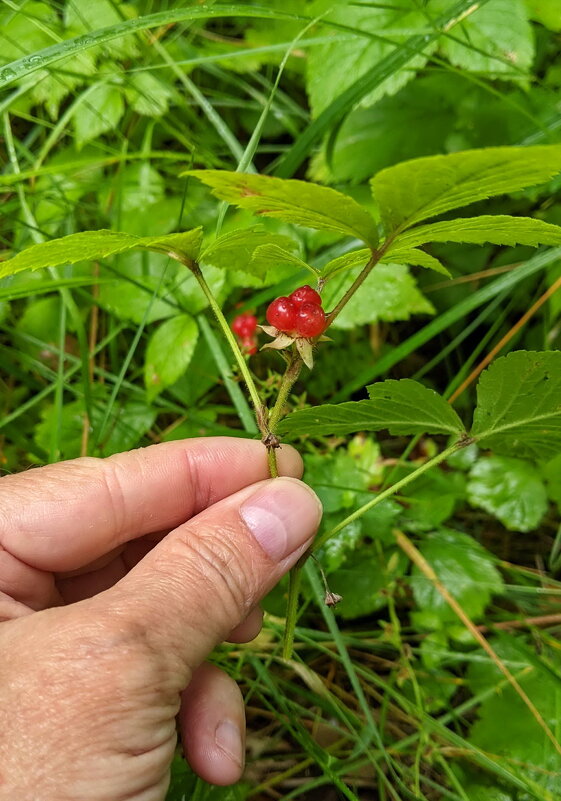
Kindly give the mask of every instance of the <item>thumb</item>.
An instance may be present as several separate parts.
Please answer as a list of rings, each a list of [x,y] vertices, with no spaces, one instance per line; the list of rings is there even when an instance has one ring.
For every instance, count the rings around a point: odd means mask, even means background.
[[[179,658],[180,681],[184,687],[191,673],[247,614],[309,547],[321,519],[321,505],[316,495],[307,485],[293,478],[282,477],[263,482],[244,489],[213,505],[170,533],[106,595],[113,595],[112,604],[146,639],[151,648],[170,659]]]

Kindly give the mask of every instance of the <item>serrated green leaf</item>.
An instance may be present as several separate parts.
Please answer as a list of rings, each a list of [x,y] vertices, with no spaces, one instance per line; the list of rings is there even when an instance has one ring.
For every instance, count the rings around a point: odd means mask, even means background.
[[[272,264],[265,259],[254,259],[257,250],[267,247],[277,248],[289,258],[296,258],[289,252],[297,247],[296,243],[288,237],[271,233],[261,226],[255,226],[225,233],[213,242],[201,253],[200,261],[205,264],[210,264],[216,267],[227,270],[239,270],[263,277]]]
[[[259,275],[266,275],[272,266],[283,265],[290,265],[294,267],[299,271],[305,269],[309,271],[317,278],[322,272],[310,265],[279,244],[269,243],[258,246],[253,253],[250,266],[252,272],[258,272]]]
[[[311,48],[308,56],[307,73],[307,88],[314,117],[318,117],[338,96],[358,79],[366,74],[408,37],[427,29],[427,17],[414,0],[403,0],[397,8],[355,4],[351,2],[327,3],[329,10],[324,19],[346,26],[344,32],[330,28],[324,30],[333,34],[333,40]],[[372,105],[387,93],[392,94],[414,77],[416,70],[425,65],[431,50],[437,45],[433,43],[422,53],[417,53],[409,62],[406,69],[396,69],[388,78],[362,98],[361,105]],[[360,35],[352,33],[352,28],[364,33]],[[369,38],[365,33],[373,33]]]
[[[274,177],[214,170],[191,170],[184,174],[194,176],[210,187],[216,197],[259,215],[267,216],[314,229],[335,231],[341,234],[361,239],[372,247],[376,247],[378,240],[377,228],[375,222],[365,209],[348,196],[330,188],[298,180],[285,180]]]
[[[434,434],[449,434],[460,435],[464,429],[462,422],[450,405],[434,391],[411,379],[390,380],[375,384],[368,388],[370,399],[333,405],[327,404],[295,412],[283,420],[278,428],[281,433],[289,432],[294,436],[303,434],[320,435],[339,435],[360,431],[374,431],[386,429],[393,435]]]
[[[467,615],[474,620],[482,615],[492,595],[503,593],[503,583],[499,573],[495,567],[492,556],[473,538],[459,531],[448,529],[442,529],[425,537],[420,546],[420,551],[433,569],[440,580],[460,604]],[[430,612],[435,628],[457,622],[457,617],[431,581],[415,566],[412,571],[410,582],[415,600],[420,609]]]
[[[411,160],[383,170],[371,179],[371,186],[374,197],[380,207],[383,222],[387,233],[397,230],[402,230],[420,221],[492,196],[518,191],[547,181],[561,171],[561,145],[546,145],[527,147],[503,147],[472,150]]]
[[[321,274],[325,278],[331,278],[338,274],[359,266],[364,267],[368,262],[371,256],[371,251],[365,248],[349,252],[335,258],[328,262],[324,267]]]
[[[538,219],[523,217],[513,217],[505,215],[485,215],[477,217],[456,219],[413,228],[398,236],[396,240],[396,246],[410,248],[431,242],[453,242],[479,244],[490,243],[498,245],[513,246],[518,244],[531,246],[548,245],[556,246],[561,244],[561,227]]]
[[[401,247],[398,239],[396,242],[392,244],[381,260],[381,263],[393,262],[399,264],[405,264],[413,266],[420,266],[432,270],[449,277],[450,273],[444,265],[437,259],[433,256],[415,247]]]
[[[195,321],[190,315],[182,314],[165,321],[157,328],[150,338],[146,352],[144,375],[148,398],[152,399],[164,389],[172,384],[183,374],[190,362],[194,352],[198,337],[198,327]]]
[[[534,57],[534,37],[523,0],[493,0],[460,23],[454,31],[452,36],[443,37],[440,44],[441,50],[454,65],[473,72],[488,74],[502,79],[521,80],[531,65]],[[435,11],[445,10],[449,5],[448,0],[431,0]]]
[[[79,262],[102,259],[137,248],[152,250],[165,253],[180,251],[195,260],[198,256],[202,235],[202,229],[198,228],[187,232],[170,234],[162,236],[140,237],[131,234],[106,230],[80,232],[65,237],[34,245],[21,252],[12,258],[0,263],[0,278],[15,274],[27,269],[33,270],[48,267],[52,267]]]
[[[561,351],[541,352],[516,351],[496,360],[481,375],[477,389],[477,401],[471,433],[484,448],[489,448],[500,454],[539,460],[551,459],[561,451]]]
[[[532,463],[519,459],[501,456],[495,456],[478,460],[470,471],[467,489],[468,501],[473,506],[481,508],[493,515],[504,524],[507,529],[514,531],[527,532],[537,528],[547,509],[547,496],[544,484]]]

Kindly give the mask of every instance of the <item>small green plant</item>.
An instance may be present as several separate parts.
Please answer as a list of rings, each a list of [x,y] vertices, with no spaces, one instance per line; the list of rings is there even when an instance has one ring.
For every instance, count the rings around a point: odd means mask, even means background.
[[[321,370],[321,348],[332,347],[325,333],[367,282],[377,265],[415,265],[447,275],[446,267],[422,247],[435,242],[511,245],[561,245],[561,227],[532,218],[497,215],[450,217],[450,212],[480,200],[542,184],[561,172],[561,146],[491,148],[417,159],[380,171],[370,182],[379,220],[351,198],[333,189],[302,181],[214,170],[192,170],[187,174],[210,187],[216,197],[254,215],[349,237],[350,249],[318,269],[295,255],[293,240],[257,226],[235,229],[217,237],[205,237],[201,229],[149,238],[111,231],[87,231],[32,246],[0,265],[0,278],[22,271],[94,260],[137,249],[165,254],[185,267],[197,281],[232,352],[254,408],[256,424],[267,452],[271,477],[277,475],[276,451],[283,438],[304,435],[321,436],[387,430],[393,435],[443,435],[451,438],[448,446],[376,494],[319,537],[314,548],[319,552],[340,532],[459,451],[474,444],[494,451],[495,457],[540,460],[555,456],[561,445],[561,352],[517,352],[495,361],[481,377],[473,423],[467,427],[448,402],[432,390],[411,379],[389,380],[367,386],[369,399],[299,409],[286,416],[291,391],[303,368]],[[284,264],[298,271],[307,269],[315,279],[316,289],[306,285],[270,303],[262,329],[274,339],[265,347],[277,349],[285,367],[274,403],[264,403],[247,357],[255,351],[257,318],[249,313],[229,323],[206,276],[209,269],[245,269],[249,274],[262,275],[273,264]],[[291,572],[283,655],[288,659],[292,653],[302,562]],[[161,325],[155,350],[180,340],[185,330],[196,325],[191,318],[178,316]],[[167,376],[152,369],[149,345],[145,381],[149,397],[179,377],[175,369]],[[472,477],[471,495],[482,494],[477,481],[486,480],[481,474]],[[188,365],[193,348],[179,359],[180,372]],[[328,589],[326,601],[332,605],[338,598]],[[337,284],[337,295],[329,294],[330,285]],[[556,741],[546,724],[541,720],[551,740]]]

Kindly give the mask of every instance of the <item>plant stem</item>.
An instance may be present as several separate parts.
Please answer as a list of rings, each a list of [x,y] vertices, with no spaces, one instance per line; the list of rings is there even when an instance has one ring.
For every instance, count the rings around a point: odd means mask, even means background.
[[[380,249],[373,251],[369,260],[347,291],[339,301],[331,312],[327,316],[327,321],[329,327],[340,313],[351,298],[364,282],[374,267],[379,261],[389,244],[388,240]]]
[[[283,415],[283,411],[293,386],[300,374],[303,362],[299,356],[293,353],[287,366],[281,382],[278,395],[274,406],[269,415],[268,426],[271,433],[275,433],[276,427]]]
[[[298,602],[302,573],[302,569],[306,559],[306,553],[289,572],[289,583],[287,609],[286,616],[282,655],[283,659],[289,659],[292,657],[298,606]]]
[[[325,533],[314,541],[313,550],[315,551],[322,547],[329,539],[355,520],[359,518],[371,509],[389,497],[395,494],[401,489],[429,470],[441,463],[458,450],[470,444],[473,440],[469,437],[465,437],[459,440],[415,470],[382,492],[375,496],[372,500],[361,506],[333,528]]]
[[[263,436],[268,433],[264,425],[264,407],[259,395],[252,376],[234,335],[222,311],[204,277],[198,264],[182,255],[179,259],[183,264],[189,268],[197,280],[203,291],[226,339],[231,348],[240,371],[248,388],[250,397],[255,410],[258,427]],[[180,254],[173,254],[176,258]]]

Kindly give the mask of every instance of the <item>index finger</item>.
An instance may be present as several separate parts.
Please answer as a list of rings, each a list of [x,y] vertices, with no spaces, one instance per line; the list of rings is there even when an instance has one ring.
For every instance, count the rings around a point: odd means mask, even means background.
[[[102,459],[86,457],[33,469],[0,478],[0,544],[5,550],[31,566],[50,571],[65,571],[79,568],[128,540],[147,534],[176,527],[208,506],[249,485],[268,477],[266,450],[259,441],[215,436],[159,444]],[[277,450],[280,474],[299,478],[302,473],[302,460],[296,451],[288,445]]]

